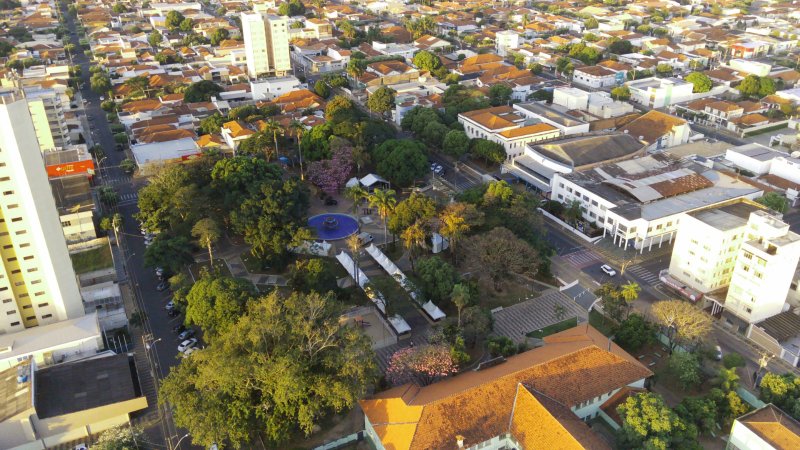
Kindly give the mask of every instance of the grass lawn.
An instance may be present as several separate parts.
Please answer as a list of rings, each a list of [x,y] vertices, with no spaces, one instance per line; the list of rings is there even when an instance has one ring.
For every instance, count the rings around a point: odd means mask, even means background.
[[[104,245],[93,249],[70,255],[74,269],[77,274],[81,274],[108,268],[113,268],[114,264],[109,246]]]
[[[565,330],[577,326],[577,318],[573,317],[552,325],[550,325],[539,330],[536,330],[526,334],[527,337],[537,338],[539,339]]]
[[[205,260],[205,262],[194,263],[189,265],[188,268],[191,274],[190,278],[194,277],[194,280],[200,279],[203,269],[210,270],[211,266],[209,262]],[[214,264],[214,270],[221,275],[230,277],[232,275],[224,260],[219,259],[215,259]]]
[[[601,314],[593,309],[589,314],[589,321],[590,325],[599,331],[606,336],[611,336],[613,333],[613,323],[610,319],[606,318]]]

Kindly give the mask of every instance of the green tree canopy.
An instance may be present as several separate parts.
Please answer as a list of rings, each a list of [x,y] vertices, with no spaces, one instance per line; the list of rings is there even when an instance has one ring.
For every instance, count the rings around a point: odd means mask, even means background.
[[[224,90],[215,82],[207,80],[203,80],[191,84],[184,92],[184,102],[188,103],[203,102],[207,102],[211,100],[211,97],[215,96]]]
[[[243,156],[234,156],[236,157],[221,159],[215,164],[211,173],[212,185],[216,194],[221,196],[222,203],[228,211],[240,205],[246,199],[256,195],[262,183],[267,182],[274,182],[280,180],[282,176],[282,170],[275,164],[271,164],[262,159]]]
[[[694,85],[693,92],[696,93],[702,93],[707,92],[711,90],[713,84],[711,80],[708,76],[701,72],[693,72],[686,76],[685,80],[693,84]]]
[[[389,220],[388,227],[393,234],[398,235],[404,230],[415,223],[420,222],[427,225],[436,215],[436,205],[433,199],[426,195],[417,192],[413,192],[410,196],[397,204],[391,217]]]
[[[157,30],[153,30],[148,37],[148,42],[154,49],[159,47],[163,39],[163,38],[162,34]]]
[[[318,80],[314,85],[314,92],[318,95],[324,99],[329,97],[331,92],[330,93],[330,88],[326,82],[322,80]]]
[[[297,16],[305,14],[305,5],[299,0],[290,0],[287,2],[281,3],[278,10],[278,14],[285,16]]]
[[[423,71],[427,71],[433,73],[442,67],[442,63],[438,56],[426,50],[423,50],[416,53],[413,59],[413,63],[419,70]]]
[[[205,341],[211,343],[218,336],[234,325],[245,311],[248,302],[256,296],[256,292],[252,283],[246,279],[207,275],[198,280],[193,286],[186,297],[185,324],[190,325],[197,325],[201,327]]]
[[[405,139],[401,140],[389,139],[374,149],[374,160],[377,164],[377,171],[397,186],[409,186],[417,179],[422,178],[428,171],[427,153],[424,145],[417,141]]]
[[[252,246],[252,253],[263,261],[279,265],[284,263],[290,248],[300,244],[302,240],[311,238],[311,233],[306,227],[305,218],[309,205],[309,197],[307,187],[294,177],[289,179],[262,183],[258,192],[244,200],[239,209],[231,212],[231,223],[235,230],[244,236],[245,242]]]
[[[144,256],[144,262],[147,267],[162,267],[174,273],[180,270],[184,265],[193,261],[192,252],[192,245],[186,237],[182,236],[170,236],[163,234],[156,237],[150,246],[146,248]]]
[[[623,101],[630,99],[631,93],[628,86],[624,86],[620,86],[612,88],[610,92],[613,99]]]
[[[493,163],[498,164],[504,161],[506,157],[506,152],[503,146],[495,142],[480,138],[471,140],[471,152],[474,156],[482,158],[488,163]]]
[[[389,87],[381,86],[369,97],[367,103],[367,107],[372,111],[381,114],[382,116],[394,109],[395,103],[395,91]]]
[[[761,197],[755,200],[759,203],[778,213],[784,213],[788,210],[789,204],[788,199],[784,196],[776,192],[768,192]]]
[[[511,98],[513,92],[511,88],[505,85],[501,84],[497,84],[489,87],[489,101],[492,106],[506,105],[510,102]]]
[[[179,28],[180,24],[186,19],[181,12],[174,10],[168,12],[165,18],[165,26],[172,30]]]
[[[665,449],[670,448],[683,448],[692,449],[699,448],[696,443],[697,430],[694,424],[687,423],[665,404],[663,400],[658,394],[646,393],[642,393],[628,397],[624,403],[616,408],[622,420],[622,426],[619,433],[621,446],[625,448]]]
[[[377,370],[369,339],[359,329],[339,320],[343,311],[331,295],[293,293],[284,299],[277,291],[249,304],[247,312],[231,327],[221,334],[206,348],[181,361],[162,382],[159,400],[172,406],[176,424],[188,430],[194,444],[208,446],[214,443],[225,443],[234,448],[251,447],[257,431],[269,445],[277,448],[299,430],[307,434],[328,415],[352,408],[376,378]]]
[[[669,357],[668,366],[670,372],[681,385],[685,391],[697,385],[701,382],[700,366],[700,362],[694,354],[686,352],[675,352]]]
[[[215,46],[219,45],[222,41],[228,39],[230,35],[228,30],[224,28],[217,28],[212,33],[210,37],[210,43]]]
[[[629,352],[634,353],[644,346],[654,342],[655,340],[655,327],[651,324],[640,314],[629,314],[628,318],[621,322],[619,326],[615,329],[614,334],[616,337],[615,342]]]
[[[498,292],[501,288],[501,281],[513,274],[518,274],[533,277],[539,269],[540,259],[538,252],[525,241],[519,238],[509,229],[500,226],[485,233],[471,237],[469,241],[465,242],[465,248],[471,262],[475,267],[475,272],[480,276],[487,277]]]
[[[353,117],[356,112],[354,103],[348,98],[342,95],[336,95],[328,103],[325,110],[325,117],[327,121],[338,122],[347,120]]]
[[[596,18],[590,17],[584,21],[584,27],[587,29],[594,29],[598,28],[599,24]]]
[[[766,77],[760,77],[756,75],[749,75],[744,78],[736,88],[738,89],[743,96],[754,98],[761,98],[775,93],[777,89],[773,79]]]
[[[289,286],[296,291],[308,293],[314,291],[323,293],[337,290],[337,282],[335,273],[328,260],[321,258],[312,258],[308,259],[298,259],[290,270],[289,281]]]
[[[417,264],[416,273],[420,281],[420,287],[428,299],[438,303],[449,299],[455,285],[460,281],[460,277],[453,266],[438,256],[433,256],[420,260]]]
[[[442,143],[442,150],[449,155],[456,157],[460,157],[468,152],[470,143],[470,139],[464,131],[456,130],[452,130],[447,132]]]

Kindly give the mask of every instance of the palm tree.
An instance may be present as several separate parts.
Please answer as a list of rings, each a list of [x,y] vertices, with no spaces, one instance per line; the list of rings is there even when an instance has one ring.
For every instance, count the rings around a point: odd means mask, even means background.
[[[458,315],[458,319],[457,323],[459,330],[461,327],[461,317],[462,311],[465,307],[469,305],[471,301],[470,294],[468,286],[464,284],[459,283],[454,285],[451,294],[451,300],[457,308]]]
[[[631,304],[638,298],[641,288],[638,283],[634,282],[630,282],[626,284],[621,286],[620,294],[625,301],[628,307],[628,312],[629,314]]]
[[[415,272],[415,262],[417,250],[425,247],[426,237],[426,232],[423,226],[417,221],[402,232],[401,235],[404,245],[409,250],[409,259],[411,263],[412,272]]]
[[[220,238],[221,232],[216,222],[212,219],[208,218],[204,218],[197,222],[193,227],[191,231],[192,235],[198,239],[199,244],[207,248],[209,254],[210,264],[213,271],[213,262],[212,245]]]
[[[272,119],[267,119],[264,126],[263,131],[267,133],[272,133],[272,135],[276,153],[277,156],[280,157],[277,138],[278,134],[283,132],[283,129],[279,123]]]
[[[451,252],[455,260],[456,256],[456,246],[457,242],[470,228],[463,214],[463,208],[456,207],[453,204],[453,207],[449,207],[444,210],[440,216],[440,220],[441,224],[439,232],[441,235],[448,239]]]
[[[358,205],[360,201],[369,197],[369,193],[359,184],[354,186],[346,188],[344,193],[346,197],[353,201],[353,208],[354,214],[356,214]]]
[[[296,134],[297,140],[297,149],[300,167],[301,176],[301,180],[304,180],[304,176],[303,161],[301,145],[303,135],[306,129],[304,124],[297,120],[292,120],[289,125],[289,128]]]
[[[383,223],[384,229],[384,244],[388,243],[387,228],[387,217],[392,214],[397,203],[395,196],[396,192],[391,189],[382,190],[376,189],[369,195],[368,199],[370,207],[375,207],[378,211]]]

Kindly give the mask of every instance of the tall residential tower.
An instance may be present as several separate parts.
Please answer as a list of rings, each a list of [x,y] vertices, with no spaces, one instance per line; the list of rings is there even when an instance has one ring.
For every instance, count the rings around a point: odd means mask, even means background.
[[[257,78],[262,75],[285,76],[291,69],[289,46],[288,22],[286,17],[245,12],[241,14],[242,32],[244,38],[248,75],[252,78]]]
[[[0,318],[0,334],[16,332],[28,328],[83,316],[84,308],[45,168],[27,101],[18,94],[0,95],[0,189]]]

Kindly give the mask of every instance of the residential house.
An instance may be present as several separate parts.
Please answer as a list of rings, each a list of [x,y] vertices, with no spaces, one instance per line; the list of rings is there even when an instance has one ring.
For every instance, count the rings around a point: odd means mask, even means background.
[[[226,144],[235,151],[239,144],[241,142],[247,139],[256,133],[255,131],[249,128],[242,121],[229,121],[222,125],[221,130],[221,135]]]
[[[693,84],[677,78],[670,77],[666,78],[647,78],[638,80],[630,81],[626,83],[631,93],[630,101],[652,108],[660,108],[687,101],[691,99],[693,91]]]
[[[615,86],[625,80],[623,73],[621,77],[616,72],[599,65],[587,66],[579,67],[574,70],[572,80],[574,83],[597,89]]]
[[[734,420],[728,440],[727,448],[732,450],[743,449],[776,450],[788,450],[800,448],[800,423],[788,414],[772,404],[768,404],[760,408]]]
[[[635,119],[618,130],[631,135],[646,144],[648,151],[658,151],[679,145],[684,144],[688,142],[691,134],[690,126],[686,120],[655,110],[652,110]]]

